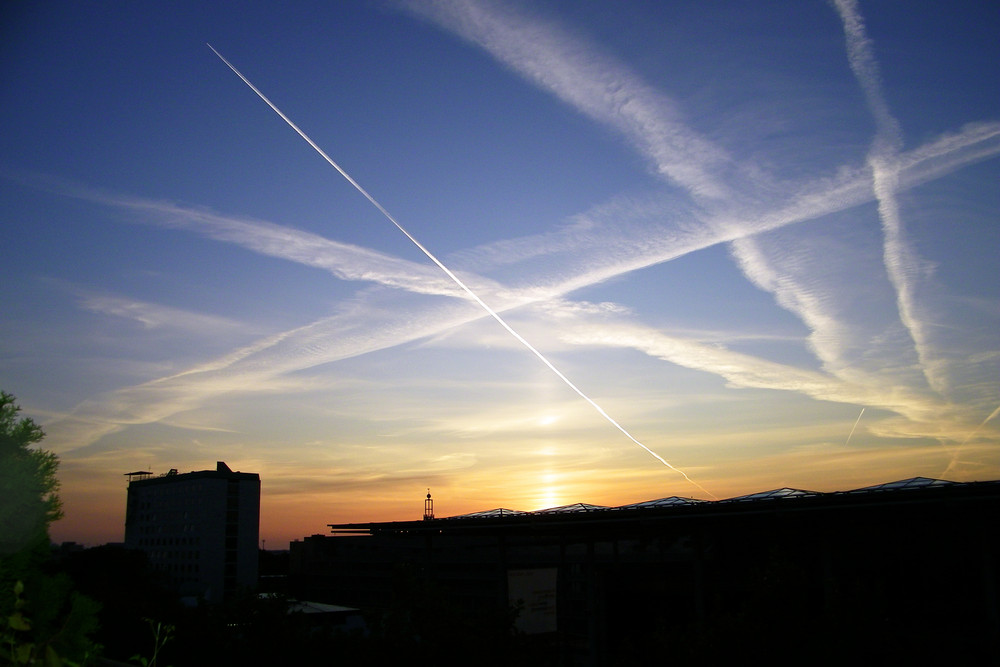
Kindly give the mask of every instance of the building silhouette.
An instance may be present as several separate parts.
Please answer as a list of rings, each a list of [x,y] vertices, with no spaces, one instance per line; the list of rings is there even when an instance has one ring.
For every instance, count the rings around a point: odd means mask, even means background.
[[[170,586],[182,597],[218,602],[231,597],[239,590],[255,588],[257,582],[260,499],[260,479],[257,473],[234,472],[223,462],[217,462],[216,469],[181,473],[174,469],[160,476],[144,471],[129,473],[125,534],[125,547],[145,552],[152,568],[164,574]]]
[[[292,595],[399,616],[402,606],[423,604],[404,593],[408,590],[428,590],[438,610],[450,608],[456,618],[484,609],[518,609],[516,628],[536,641],[539,664],[584,665],[635,664],[724,664],[800,657],[816,664],[945,660],[955,664],[982,664],[1000,657],[1000,481],[965,483],[916,478],[843,492],[823,493],[784,488],[713,502],[673,497],[615,507],[577,504],[533,512],[499,509],[453,517],[377,523],[330,524],[332,535],[315,535],[290,543],[290,582]]]

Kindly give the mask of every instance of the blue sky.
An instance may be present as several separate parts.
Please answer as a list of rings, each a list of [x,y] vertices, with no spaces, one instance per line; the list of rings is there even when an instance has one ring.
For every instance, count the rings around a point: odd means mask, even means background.
[[[59,454],[66,514],[53,536],[92,543],[121,539],[126,471],[212,468],[216,460],[263,475],[262,535],[271,545],[320,531],[330,522],[414,518],[429,486],[443,515],[503,506],[528,510],[578,501],[614,505],[673,495],[718,498],[785,486],[831,491],[920,475],[961,481],[1000,478],[1000,187],[1000,11],[990,3],[868,2],[584,2],[452,2],[231,3],[45,3],[17,7],[0,25],[0,197],[3,309],[0,321],[0,382],[47,431],[45,446]],[[609,416],[608,420],[490,317],[217,58],[209,42],[495,312]]]

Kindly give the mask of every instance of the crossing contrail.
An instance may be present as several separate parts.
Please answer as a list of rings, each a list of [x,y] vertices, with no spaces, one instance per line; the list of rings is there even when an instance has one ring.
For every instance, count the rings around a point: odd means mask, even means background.
[[[1000,413],[1000,406],[998,406],[981,424],[968,435],[962,443],[964,445],[981,429],[990,421],[997,417]]]
[[[476,294],[455,274],[401,225],[379,202],[330,157],[307,135],[234,66],[211,45],[206,44],[214,53],[280,117],[328,163],[334,168],[404,235],[466,293],[509,333],[531,352],[569,387],[589,404],[605,419],[629,439],[668,468],[679,474],[687,481],[711,497],[717,499],[713,494],[692,479],[683,471],[675,467],[632,435],[593,400],[574,384],[539,351],[517,332],[495,311]]]
[[[961,442],[955,450],[951,452],[952,457],[948,465],[941,475],[943,479],[960,461],[961,451],[970,440],[989,422],[1000,415],[1000,405],[989,415],[985,418],[983,422],[967,435],[965,439]]]

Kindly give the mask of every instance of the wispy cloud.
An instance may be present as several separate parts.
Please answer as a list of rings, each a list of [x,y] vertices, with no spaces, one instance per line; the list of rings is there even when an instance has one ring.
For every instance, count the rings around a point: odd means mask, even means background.
[[[123,423],[152,421],[191,407],[215,392],[238,391],[264,379],[389,347],[439,333],[482,316],[470,304],[438,305],[414,304],[403,310],[380,308],[374,292],[330,317],[262,339],[255,343],[171,377],[142,389],[122,390],[128,396],[126,414],[150,399],[148,414],[124,419]],[[574,290],[721,243],[812,219],[872,198],[861,174],[850,172],[830,180],[804,187],[786,205],[752,220],[719,218],[711,224],[694,221],[669,227],[649,227],[647,212],[639,206],[639,220],[622,232],[623,207],[611,208],[619,226],[605,225],[608,208],[599,208],[587,215],[595,231],[585,243],[577,243],[564,268],[567,275],[536,275],[530,288],[494,288],[507,308],[560,297]],[[167,210],[173,224],[204,233],[194,222],[208,220],[225,230],[239,230],[232,237],[218,236],[239,244],[255,245],[261,229],[266,239],[295,238],[301,232],[264,222],[242,220],[177,206],[113,196],[101,196],[100,203],[153,213],[154,219]],[[334,247],[339,269],[352,276],[390,275],[387,282],[393,286],[417,284],[416,292],[436,294],[455,293],[448,284],[435,289],[422,289],[417,278],[404,274],[411,264],[376,253],[377,264],[392,270],[369,271],[363,262],[369,251],[351,249],[341,257],[342,245],[306,233],[312,253],[286,252],[275,242],[271,254],[311,266],[331,264],[333,260],[322,253]],[[928,179],[962,165],[941,156],[994,141],[992,151],[1000,151],[1000,127],[987,132],[977,127],[969,139],[951,137],[935,151],[924,148],[919,158],[908,159],[903,182]],[[173,392],[184,399],[153,398],[163,396],[162,388],[182,380],[195,382],[199,388],[180,386]],[[803,316],[816,327],[823,314]],[[478,284],[490,285],[485,279],[475,278]],[[429,268],[417,264],[422,275]],[[554,245],[559,250],[563,241],[557,240]],[[303,245],[291,243],[293,250]],[[926,167],[932,161],[937,169]]]
[[[887,106],[874,109],[885,141],[892,149],[891,176],[880,163],[845,168],[823,180],[791,185],[779,194],[742,198],[747,173],[759,173],[752,165],[743,166],[686,124],[675,102],[616,61],[565,29],[504,5],[458,2],[411,3],[411,10],[472,42],[520,75],[591,118],[620,132],[665,180],[681,189],[640,199],[622,197],[577,215],[569,224],[543,235],[501,241],[457,254],[454,259],[469,270],[467,278],[498,312],[543,303],[524,315],[542,322],[578,315],[585,304],[562,301],[573,291],[730,241],[734,257],[745,276],[805,322],[820,371],[770,361],[691,338],[680,338],[634,322],[616,307],[560,337],[562,344],[634,348],[664,361],[723,377],[734,387],[780,389],[820,399],[889,409],[924,427],[949,409],[912,379],[907,358],[879,366],[860,363],[855,353],[881,336],[893,336],[891,328],[859,331],[845,304],[834,298],[838,277],[821,276],[810,282],[808,244],[791,245],[782,237],[769,246],[761,235],[874,201],[880,203],[883,225],[898,231],[898,245],[887,244],[885,263],[899,299],[901,317],[926,362],[927,349],[916,312],[913,268],[921,269],[919,258],[908,253],[899,218],[891,218],[896,193],[1000,153],[1000,123],[975,124],[903,153]],[[81,190],[77,196],[128,212],[133,219],[180,229],[329,272],[338,279],[371,283],[421,295],[406,305],[387,300],[386,289],[365,289],[331,316],[275,334],[177,374],[123,390],[78,410],[73,419],[92,434],[73,441],[85,445],[126,424],[164,420],[229,392],[270,391],[299,371],[443,333],[485,316],[464,301],[433,298],[462,296],[459,290],[433,268],[262,220],[237,217],[172,203]],[[881,100],[873,57],[862,27],[851,23],[847,30],[860,78]],[[842,16],[855,18],[853,3],[843,3]],[[719,205],[722,196],[732,196],[738,205]],[[111,303],[102,310],[119,316]]]
[[[496,261],[499,254],[527,259],[539,257],[541,247],[587,254],[579,239],[602,246],[602,258],[586,257],[590,271],[573,273],[562,284],[564,292],[611,277],[626,264],[633,268],[669,260],[704,244],[733,240],[733,256],[753,283],[775,294],[778,304],[796,314],[811,328],[810,343],[827,370],[844,380],[875,379],[848,354],[887,336],[877,330],[859,338],[856,319],[832,300],[841,285],[833,281],[810,280],[817,264],[795,270],[816,259],[786,247],[779,266],[762,252],[758,235],[798,221],[814,219],[870,201],[874,193],[884,230],[883,262],[895,294],[900,321],[913,340],[919,366],[932,388],[944,390],[942,362],[933,358],[924,310],[918,300],[917,285],[929,270],[906,237],[896,193],[928,180],[952,155],[967,164],[997,153],[997,123],[968,126],[959,133],[902,155],[902,132],[882,93],[877,63],[855,2],[847,0],[836,5],[844,24],[850,67],[863,88],[876,122],[877,134],[866,168],[839,174],[826,184],[807,184],[791,202],[770,196],[762,205],[752,198],[740,202],[741,189],[714,187],[720,183],[740,183],[739,174],[760,173],[753,165],[736,167],[726,152],[711,144],[685,125],[671,100],[656,92],[625,67],[562,28],[492,3],[450,2],[410,5],[411,9],[468,40],[583,113],[624,133],[644,156],[663,166],[678,160],[686,164],[687,170],[658,170],[702,203],[724,192],[738,202],[728,210],[751,210],[743,219],[728,213],[700,214],[695,207],[684,225],[649,224],[652,234],[623,229],[621,209],[613,211],[614,225],[593,224],[592,218],[549,236],[552,244],[506,242],[489,254],[480,248],[477,255]],[[881,382],[912,384],[904,374],[911,361],[903,357]],[[643,239],[624,248],[608,239],[625,237]],[[645,243],[655,236],[665,242],[659,248]],[[684,137],[683,141],[661,141],[665,137]],[[630,103],[615,104],[619,94]]]
[[[625,66],[564,27],[524,13],[509,3],[473,2],[466,0],[436,0],[432,2],[408,2],[404,5],[412,12],[434,22],[474,44],[539,87],[550,92],[586,116],[616,129],[643,155],[652,160],[654,172],[701,198],[716,200],[728,195],[731,189],[720,176],[735,166],[729,155],[688,126],[675,102],[634,74]]]
[[[969,463],[963,459],[963,452],[967,447],[970,441],[990,422],[1000,415],[1000,406],[998,406],[974,429],[964,438],[958,446],[950,450],[952,455],[948,465],[941,474],[942,478],[946,478],[949,473],[958,468],[964,463]]]
[[[227,215],[201,207],[110,192],[36,173],[12,172],[0,172],[6,178],[35,188],[113,208],[121,212],[129,222],[182,230],[222,242],[230,243],[254,252],[322,270],[341,280],[369,282],[422,294],[464,296],[458,288],[432,267],[425,264],[397,258],[375,250],[333,240],[290,226],[248,217]]]
[[[575,216],[572,223],[543,234],[504,240],[458,253],[457,261],[477,272],[506,268],[511,283],[554,297],[719,244],[751,237],[870,203],[874,200],[868,167],[845,168],[826,178],[790,186],[785,193],[764,205],[758,203],[711,214],[678,204],[676,197],[660,195],[619,197]],[[1000,123],[982,123],[969,126],[900,155],[899,189],[910,189],[1000,153]]]
[[[825,373],[767,360],[756,356],[735,352],[720,346],[671,336],[643,325],[617,321],[584,323],[563,334],[564,339],[575,344],[632,348],[671,363],[722,377],[733,387],[790,391],[821,400],[885,408],[917,421],[928,421],[940,415],[941,403],[933,397],[903,386],[872,382],[868,376],[859,377],[860,382],[851,382]]]
[[[174,330],[186,332],[196,332],[200,335],[211,336],[249,331],[246,323],[227,318],[152,303],[118,295],[94,293],[86,290],[75,290],[79,293],[78,301],[81,308],[96,313],[133,321],[150,330]]]
[[[196,407],[213,396],[255,388],[262,392],[282,375],[431,336],[483,317],[470,303],[415,303],[402,310],[395,304],[381,308],[377,292],[364,293],[337,314],[300,327],[268,336],[216,359],[146,385],[122,390],[103,402],[81,405],[73,419],[81,430],[70,439],[78,445],[93,442],[127,424],[153,422]],[[717,218],[710,224],[693,220],[665,227],[649,225],[650,211],[646,206],[599,207],[581,217],[592,232],[584,241],[556,238],[549,247],[559,254],[572,242],[574,253],[566,253],[562,270],[550,276],[548,269],[522,281],[530,284],[518,288],[502,287],[478,276],[471,279],[492,288],[505,309],[556,299],[584,287],[721,243],[741,239],[825,215],[873,199],[862,170],[844,172],[829,180],[803,186],[787,203],[754,218]],[[248,221],[174,205],[108,195],[88,196],[99,203],[152,214],[155,221],[166,211],[174,225],[206,234],[195,221],[209,221],[209,233],[220,240],[256,247],[261,236],[271,242],[268,253],[311,266],[337,265],[337,271],[349,276],[390,276],[382,282],[393,286],[414,285],[416,293],[444,294],[455,293],[449,284],[430,290],[415,277],[406,274],[412,263],[330,241],[305,233],[306,244],[298,243],[301,232],[262,221]],[[978,125],[902,156],[901,182],[907,185],[923,182],[1000,151],[1000,126]],[[829,400],[859,401],[863,396],[837,390],[828,379],[813,375],[803,377],[789,368],[775,369],[773,376],[799,377],[802,382],[752,379],[757,371],[735,372],[732,366],[714,361],[718,349],[709,354],[693,343],[693,352],[682,359],[676,340],[667,346],[674,350],[670,355],[645,340],[623,335],[614,345],[627,341],[681,365],[720,374],[736,384],[778,387]],[[817,355],[835,367],[838,356],[820,341],[836,339],[823,323],[838,328],[839,319],[808,310],[809,298],[771,287],[813,329]],[[880,399],[867,404],[907,411],[903,401]],[[612,342],[608,336],[576,338],[576,343]],[[512,242],[539,248],[538,237]],[[368,256],[377,257],[378,272],[364,265]],[[277,239],[290,237],[292,251],[284,251]],[[639,218],[630,224],[626,217],[630,209]],[[213,226],[234,232],[213,234]],[[414,265],[424,276],[430,267]],[[336,261],[323,254],[332,248]],[[746,269],[750,277],[763,268]],[[773,278],[756,278],[762,285]],[[298,252],[306,245],[311,252]],[[475,264],[476,252],[468,263]]]
[[[849,295],[844,295],[850,284],[850,272],[841,271],[837,267],[851,266],[856,269],[866,264],[861,251],[842,242],[834,242],[825,238],[819,241],[813,237],[790,239],[786,235],[770,243],[758,237],[745,237],[731,242],[730,251],[745,276],[761,289],[774,294],[778,305],[797,315],[810,330],[809,339],[810,348],[827,372],[841,377],[848,372],[855,361],[858,348],[871,345],[873,333],[861,331],[846,318],[853,301],[877,289],[877,285],[856,286]],[[833,273],[846,280],[832,289],[831,278]]]

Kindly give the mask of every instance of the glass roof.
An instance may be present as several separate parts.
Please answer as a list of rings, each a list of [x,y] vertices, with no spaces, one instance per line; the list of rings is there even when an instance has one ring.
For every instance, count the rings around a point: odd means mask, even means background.
[[[778,489],[750,494],[727,499],[720,502],[739,502],[765,499],[814,496],[821,495],[817,492],[790,488],[787,487]]]
[[[686,505],[707,502],[703,500],[673,496],[670,497],[624,505],[617,509],[626,509],[648,507],[660,507],[676,505]]]
[[[573,504],[538,510],[533,513],[538,514],[571,513],[578,512],[584,512],[588,511],[610,509],[609,507],[582,503],[575,503]]]
[[[570,513],[612,509],[606,506],[593,505],[584,503],[575,503],[573,504],[533,511],[522,511],[504,508],[499,508],[449,517],[446,518],[450,519],[489,518],[520,515],[540,514]]]
[[[528,514],[528,512],[504,508],[498,508],[494,509],[476,512],[450,517],[449,518],[461,519],[470,518],[479,518],[496,517],[520,515]]]
[[[534,511],[522,511],[504,508],[499,508],[455,516],[446,518],[452,519],[485,518],[539,514],[579,513],[603,510],[614,510],[678,506],[717,502],[721,503],[736,502],[748,502],[772,499],[810,497],[828,495],[819,492],[785,487],[716,501],[711,501],[674,496],[613,507],[581,503],[576,503]],[[837,493],[855,494],[919,488],[950,486],[960,483],[923,477],[915,477],[909,479],[891,482]]]
[[[950,481],[921,477],[908,478],[910,479],[896,481],[862,488],[850,491],[847,493],[860,493],[878,491],[904,489],[923,488],[954,485],[956,483]]]

